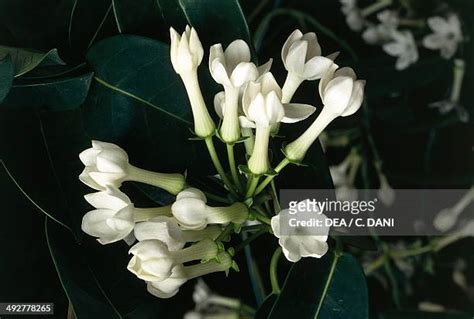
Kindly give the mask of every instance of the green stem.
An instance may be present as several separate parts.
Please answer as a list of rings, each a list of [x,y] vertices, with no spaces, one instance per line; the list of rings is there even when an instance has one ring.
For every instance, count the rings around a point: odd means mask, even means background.
[[[252,175],[250,179],[248,188],[246,193],[245,198],[249,198],[253,196],[257,187],[259,179],[259,177],[254,175]]]
[[[229,190],[234,196],[238,196],[237,195],[224,170],[217,154],[213,141],[212,136],[210,136],[205,138],[206,145],[208,149],[212,161],[216,169],[220,176],[221,176],[222,180]]]
[[[221,241],[225,239],[228,235],[232,233],[234,229],[234,225],[231,223],[229,223],[219,235],[215,240],[216,241]]]
[[[271,221],[268,217],[263,214],[259,212],[255,209],[253,209],[252,212],[256,219],[261,222],[268,225],[271,225]]]
[[[272,175],[274,176],[269,176],[265,178],[263,182],[257,187],[255,191],[255,195],[257,195],[264,190],[267,185],[273,180],[276,175]],[[279,173],[280,171],[290,163],[290,161],[285,157],[278,165],[275,169],[275,172]]]
[[[234,144],[226,144],[227,148],[227,152],[231,173],[234,183],[237,187],[240,192],[243,192],[243,187],[240,179],[235,160],[234,151]]]
[[[207,192],[204,192],[207,198],[221,203],[229,204],[231,203],[230,200],[224,197]]]
[[[313,318],[318,318],[327,293],[329,289],[330,285],[332,281],[339,257],[340,257],[339,253],[335,253],[334,256],[328,276],[320,299],[319,302],[315,317]]]
[[[270,268],[270,278],[272,289],[272,293],[275,294],[279,294],[281,291],[278,281],[278,276],[277,269],[279,258],[281,257],[282,253],[282,248],[278,247],[275,251],[271,259]]]

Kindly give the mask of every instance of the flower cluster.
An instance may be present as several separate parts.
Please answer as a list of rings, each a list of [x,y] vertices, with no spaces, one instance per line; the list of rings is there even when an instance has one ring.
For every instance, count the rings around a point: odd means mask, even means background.
[[[448,9],[444,14],[430,17],[417,19],[413,17],[412,10],[406,10],[392,6],[392,0],[377,0],[365,8],[359,8],[356,0],[341,0],[341,10],[345,16],[347,24],[353,31],[362,32],[362,37],[366,43],[373,45],[380,45],[386,53],[397,58],[396,70],[404,70],[419,59],[418,42],[426,49],[439,51],[441,56],[446,59],[451,59],[456,53],[460,44],[464,41],[460,19],[458,15]],[[424,34],[419,40],[414,37],[419,34],[419,29]],[[373,14],[377,15],[374,22],[370,19]],[[394,8],[387,9],[390,5]],[[407,12],[403,16],[401,12]]]
[[[84,196],[95,209],[83,217],[82,229],[103,244],[113,243],[122,239],[132,246],[129,252],[132,256],[127,269],[147,283],[148,292],[160,298],[171,298],[186,281],[211,273],[238,268],[232,256],[239,248],[225,247],[223,240],[247,227],[258,233],[272,233],[277,237],[287,259],[294,263],[303,257],[321,257],[328,251],[327,232],[320,236],[306,235],[304,229],[299,229],[300,236],[283,236],[279,230],[279,212],[269,211],[266,201],[278,199],[266,194],[273,179],[286,165],[302,163],[308,150],[322,132],[334,119],[354,114],[362,104],[365,81],[357,79],[355,72],[349,67],[340,67],[333,62],[338,53],[324,56],[315,34],[295,30],[283,45],[281,57],[288,74],[282,88],[270,71],[272,60],[260,66],[253,64],[249,45],[242,40],[235,40],[225,48],[220,44],[211,45],[209,56],[209,69],[212,77],[223,89],[214,96],[214,108],[221,121],[216,125],[203,98],[197,72],[205,52],[195,29],[188,26],[181,35],[171,28],[170,58],[174,69],[182,80],[190,103],[194,121],[194,132],[198,139],[204,140],[224,191],[228,193],[226,197],[204,192],[186,184],[184,175],[152,172],[131,165],[126,152],[115,144],[93,141],[91,147],[80,154],[80,158],[86,167],[79,179],[99,192]],[[291,102],[301,82],[319,80],[319,94],[324,106],[309,128],[299,137],[284,147],[282,161],[273,168],[269,148],[270,139],[278,132],[281,123],[289,124],[305,120],[315,112],[315,106]],[[130,198],[118,189],[126,181],[140,182],[158,187],[177,197],[169,206],[150,208],[136,208]],[[226,145],[231,179],[224,168],[214,146],[215,135]],[[234,157],[234,147],[243,141],[247,155],[247,162],[238,166]],[[207,197],[227,205],[219,207],[207,203]],[[257,221],[254,225],[248,226],[250,221]]]

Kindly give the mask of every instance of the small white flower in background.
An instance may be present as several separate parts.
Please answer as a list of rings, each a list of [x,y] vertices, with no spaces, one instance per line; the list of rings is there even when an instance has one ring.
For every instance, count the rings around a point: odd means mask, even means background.
[[[285,209],[271,219],[271,226],[274,234],[279,240],[279,244],[282,248],[284,254],[287,259],[292,262],[297,262],[303,257],[308,257],[321,258],[328,250],[327,240],[329,231],[329,227],[326,227],[324,222],[327,218],[324,214],[311,211],[310,212],[299,210],[297,214],[310,213],[313,218],[316,218],[322,221],[322,226],[316,228],[318,234],[314,234],[314,227],[304,227],[302,226],[292,227],[286,224],[282,225],[283,220],[288,220],[289,209]]]
[[[429,301],[423,301],[418,304],[418,310],[428,312],[442,312],[446,311],[446,308],[443,306],[439,304],[434,303]]]
[[[182,249],[186,243],[199,241],[207,238],[214,239],[218,237],[222,230],[220,226],[214,225],[209,226],[202,230],[197,231],[185,230],[181,229],[176,219],[172,217],[162,216],[158,216],[147,221],[135,224],[134,233],[137,240],[141,241],[148,240],[159,240],[167,245],[168,249],[172,251]]]
[[[210,273],[227,271],[232,267],[233,263],[231,256],[225,252],[220,252],[217,257],[218,261],[212,260],[205,263],[201,263],[189,266],[177,265],[172,270],[171,276],[164,280],[156,282],[151,281],[147,282],[147,291],[158,298],[170,298],[177,294],[181,286],[189,280],[203,276]]]
[[[380,22],[379,24],[370,26],[362,33],[362,37],[366,43],[371,44],[382,44],[387,42],[391,40],[393,31],[396,31],[399,25],[399,17],[397,12],[392,10],[385,10],[377,14],[377,18]]]
[[[215,258],[218,253],[218,245],[212,240],[206,239],[180,250],[170,251],[166,244],[158,240],[146,240],[138,243],[130,249],[129,253],[134,255],[126,267],[139,278],[148,281],[161,281],[167,279],[171,275],[173,267],[182,263],[198,260],[205,260]]]
[[[171,40],[170,51],[170,56],[173,67],[176,73],[180,75],[184,85],[191,105],[194,122],[194,132],[198,137],[205,138],[214,134],[216,127],[208,111],[201,92],[197,74],[197,68],[200,64],[203,58],[204,52],[197,33],[194,28],[191,28],[187,25],[181,37],[173,28],[170,28],[170,36]]]
[[[176,73],[181,74],[195,70],[201,63],[204,55],[204,51],[196,30],[187,25],[181,36],[177,33],[175,29],[170,28],[170,36],[171,40],[170,51],[170,56],[173,68],[175,69]]]
[[[466,274],[465,273],[468,267],[468,266],[465,260],[461,258],[460,258],[455,261],[453,268],[452,278],[454,283],[464,290],[467,291],[469,290],[469,286],[467,282]]]
[[[79,178],[83,183],[92,188],[98,190],[104,190],[107,186],[119,188],[124,181],[134,181],[149,184],[164,189],[172,194],[176,194],[184,188],[185,182],[185,177],[181,174],[172,174],[153,172],[138,168],[130,164],[127,153],[121,148],[114,144],[92,140],[92,148],[87,149],[80,153],[79,157],[85,167]]]
[[[474,200],[474,187],[472,187],[454,206],[447,208],[442,209],[435,218],[433,222],[434,227],[441,232],[445,232],[453,228],[457,221],[459,217],[465,210]]]
[[[206,309],[211,306],[215,306],[224,307],[236,310],[240,308],[241,304],[240,300],[234,298],[226,297],[220,295],[213,292],[201,278],[199,278],[195,286],[193,294],[193,300],[196,306],[194,310],[201,311]]]
[[[132,244],[134,240],[133,233],[133,229],[135,224],[134,215],[134,206],[128,197],[123,193],[117,189],[108,187],[105,191],[85,195],[85,199],[96,209],[85,214],[83,218],[81,227],[84,232],[92,236],[97,237],[98,242],[104,245],[124,239],[128,244]]]
[[[222,309],[218,310],[212,311],[208,313],[204,313],[197,311],[191,311],[186,313],[183,318],[186,319],[237,319],[241,318],[241,317],[238,311],[226,309]]]
[[[258,175],[267,173],[269,168],[268,159],[268,144],[272,126],[281,122],[286,123],[294,123],[305,119],[311,115],[315,110],[313,106],[302,104],[297,104],[291,103],[285,104],[281,103],[282,93],[281,89],[270,71],[262,76],[255,82],[249,82],[244,92],[242,100],[243,110],[246,115],[240,117],[241,127],[256,128],[256,139],[252,154],[248,162],[249,169],[254,174]]]
[[[384,174],[380,174],[379,177],[380,184],[377,196],[386,206],[390,206],[394,203],[395,199],[395,193],[394,189],[390,186],[386,177]]]
[[[428,26],[432,29],[433,33],[424,37],[423,44],[426,48],[433,50],[440,50],[440,53],[443,58],[448,59],[452,58],[456,52],[459,45],[463,40],[460,18],[455,14],[451,14],[446,18],[436,16],[428,19]]]
[[[338,69],[334,63],[325,74],[319,84],[319,92],[324,106],[321,112],[313,123],[299,138],[287,145],[284,150],[286,157],[290,160],[296,162],[301,162],[310,146],[313,144],[320,134],[336,117],[340,116],[345,117],[353,114],[359,109],[362,104],[364,93],[365,81],[357,79],[355,72],[350,68],[346,67]]]
[[[357,0],[340,0],[342,13],[346,16],[346,22],[350,29],[354,31],[361,31],[365,24],[365,20],[360,9],[357,4]]]
[[[397,57],[396,66],[396,70],[403,70],[418,61],[419,56],[417,47],[412,31],[396,31],[392,32],[392,41],[384,45],[383,46],[383,50],[388,54],[392,56]]]
[[[203,192],[195,188],[187,188],[178,194],[176,200],[171,209],[174,216],[182,228],[193,230],[202,230],[209,224],[223,224],[234,223],[239,224],[244,222],[248,216],[248,209],[246,205],[238,202],[226,207],[213,207],[206,205],[207,199]]]
[[[288,74],[282,90],[282,102],[286,103],[290,102],[295,92],[302,82],[306,80],[310,81],[320,79],[331,65],[337,54],[331,57],[325,57],[321,56],[321,48],[318,42],[316,34],[312,32],[303,34],[300,30],[295,30],[287,39],[282,48],[281,57]]]

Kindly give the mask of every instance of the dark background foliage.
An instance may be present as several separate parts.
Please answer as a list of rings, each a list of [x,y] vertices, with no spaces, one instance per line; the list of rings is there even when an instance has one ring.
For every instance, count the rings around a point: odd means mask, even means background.
[[[419,62],[402,73],[394,70],[394,60],[378,48],[364,45],[359,36],[347,29],[337,1],[329,0],[307,1],[245,0],[240,4],[234,0],[193,1],[189,0],[0,0],[0,45],[26,49],[29,72],[19,75],[18,62],[7,56],[0,64],[0,157],[2,165],[0,172],[1,197],[3,205],[0,232],[2,255],[0,266],[0,301],[50,301],[56,304],[56,317],[65,318],[70,302],[78,318],[178,318],[193,306],[191,298],[192,284],[185,285],[177,297],[170,300],[159,300],[147,294],[142,283],[125,270],[128,259],[126,245],[121,243],[104,247],[80,232],[82,215],[90,209],[81,196],[89,191],[76,179],[83,167],[77,156],[94,138],[114,142],[126,149],[133,164],[152,170],[173,172],[187,170],[191,180],[197,180],[213,171],[201,142],[189,140],[189,106],[181,83],[169,64],[168,27],[181,30],[188,22],[197,28],[205,47],[218,42],[226,45],[238,37],[255,44],[255,58],[262,62],[274,57],[274,71],[279,81],[283,82],[284,70],[279,57],[281,46],[291,30],[316,31],[325,53],[341,50],[340,64],[353,66],[360,78],[367,79],[367,110],[349,118],[337,121],[331,128],[363,126],[373,137],[391,184],[399,188],[468,188],[472,183],[473,122],[461,123],[455,114],[441,116],[426,105],[445,97],[450,84],[452,63],[431,52],[424,52]],[[456,256],[464,256],[472,266],[471,240],[465,240],[444,253],[428,257],[436,260],[438,267],[431,272],[420,270],[414,283],[416,294],[403,301],[404,308],[412,312],[419,300],[430,300],[467,313],[474,311],[469,301],[450,281],[450,266]],[[286,312],[290,308],[299,319],[315,312],[310,301],[318,298],[325,270],[336,257],[329,253],[321,262],[305,261],[290,272],[283,295],[266,300],[258,317],[287,318]],[[326,299],[321,315],[325,318],[363,318],[367,311],[364,281],[353,292],[343,283],[360,281],[360,270],[350,255],[338,258],[336,276],[328,295],[343,302],[330,309],[347,309],[353,313],[325,314],[331,305]],[[277,181],[280,188],[332,188],[326,160],[319,145],[312,149],[305,168],[290,167]],[[256,307],[244,254],[237,259],[242,271],[225,279],[220,273],[209,277],[209,285],[223,294],[241,298]],[[397,313],[388,291],[374,280],[368,279],[371,314],[376,318],[421,318],[420,314]],[[469,41],[461,54],[468,66],[461,103],[472,113],[474,97],[473,45]],[[130,183],[126,189],[137,205],[149,206],[166,203],[171,199],[152,189]],[[450,5],[463,16],[465,33],[474,34],[474,3],[469,0],[451,0]],[[276,247],[275,239],[266,236],[252,249],[256,260],[265,270],[269,262],[269,247]],[[218,87],[213,84],[203,63],[201,78],[206,99],[210,103]],[[305,84],[297,96],[298,101],[319,105],[313,85]],[[416,1],[421,13],[436,1]],[[341,153],[330,151],[327,156],[331,162],[341,160]],[[368,151],[365,158],[366,169],[370,172],[373,155]],[[292,287],[292,281],[313,283],[312,287]],[[282,132],[289,138],[304,129],[304,123],[292,132]],[[281,277],[288,272],[290,265],[282,262]],[[369,176],[364,187],[377,187]],[[353,298],[360,291],[363,300]],[[279,157],[277,141],[274,156]],[[268,284],[266,271],[262,280]],[[361,137],[363,146],[369,142]]]

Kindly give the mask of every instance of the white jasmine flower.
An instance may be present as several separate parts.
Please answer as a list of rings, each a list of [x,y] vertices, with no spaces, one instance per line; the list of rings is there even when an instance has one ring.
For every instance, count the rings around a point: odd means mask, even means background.
[[[158,240],[146,240],[138,243],[130,249],[129,253],[134,255],[126,268],[133,273],[139,278],[144,280],[153,282],[162,281],[170,277],[172,273],[172,269],[177,265],[196,260],[208,259],[215,258],[218,253],[218,246],[213,240],[207,239],[194,244],[187,248],[173,251],[169,250],[165,243]]]
[[[288,74],[282,90],[282,101],[288,104],[301,83],[305,80],[316,80],[321,78],[333,62],[331,58],[321,56],[321,48],[318,42],[316,34],[312,32],[304,34],[299,30],[295,30],[287,39],[283,46],[281,53],[281,57]]]
[[[171,276],[164,280],[156,282],[147,282],[147,288],[148,292],[159,298],[170,298],[177,294],[181,286],[186,282],[191,279],[203,276],[207,274],[216,272],[227,271],[231,268],[233,262],[231,256],[225,252],[221,252],[216,259],[220,261],[212,260],[205,263],[196,264],[191,266],[176,265],[172,270]]]
[[[281,102],[282,92],[272,74],[268,72],[261,77],[257,82],[249,82],[245,90],[242,101],[245,117],[240,117],[242,127],[256,127],[256,138],[252,154],[248,162],[249,168],[251,172],[257,175],[263,174],[267,172],[269,168],[268,159],[268,144],[272,126],[280,122],[289,123],[294,123],[305,119],[313,113],[315,109],[313,106],[302,104],[284,104]]]
[[[196,30],[187,25],[181,37],[174,28],[170,28],[170,36],[171,40],[170,51],[170,56],[173,68],[174,68],[176,73],[182,74],[195,71],[202,61],[204,53],[204,51]]]
[[[196,135],[203,138],[213,135],[215,131],[215,124],[210,116],[203,98],[197,75],[197,68],[201,63],[204,53],[202,46],[197,33],[194,28],[187,26],[181,37],[173,28],[170,28],[170,39],[171,37],[170,53],[171,61],[174,69],[180,76],[185,86],[192,110],[194,122],[194,130]]]
[[[123,193],[117,189],[108,187],[106,190],[101,192],[85,195],[85,199],[97,209],[88,212],[84,215],[81,226],[82,230],[91,236],[98,237],[98,242],[104,245],[124,239],[128,243],[132,243],[134,240],[132,231],[135,224],[134,216],[135,214],[133,205],[129,198]]]
[[[196,306],[196,310],[200,311],[205,310],[212,306],[216,306],[228,308],[233,309],[239,309],[241,305],[240,300],[233,298],[225,297],[220,295],[213,292],[201,278],[199,278],[196,283],[192,297],[194,302]]]
[[[134,181],[149,184],[163,189],[173,194],[176,194],[183,189],[186,180],[182,174],[170,174],[153,172],[141,169],[129,164],[128,154],[125,151],[115,144],[97,141],[92,141],[92,148],[87,149],[79,154],[79,157],[85,166],[85,168],[78,178],[86,185],[97,190],[104,190],[107,186],[119,188],[124,181]]]
[[[249,81],[256,80],[259,75],[258,68],[249,60],[251,59],[250,50],[246,42],[242,40],[235,40],[224,51],[221,44],[217,44],[211,47],[210,53],[209,64],[210,71],[212,76],[216,82],[224,86],[225,92],[225,96],[220,96],[221,100],[219,104],[220,115],[223,120],[220,130],[220,137],[227,143],[234,143],[240,139],[240,129],[238,120],[239,112],[239,98],[240,88]]]
[[[383,46],[384,51],[388,54],[392,56],[397,57],[396,68],[397,70],[401,70],[405,69],[409,66],[417,61],[419,57],[418,53],[418,49],[413,35],[411,31],[393,31],[392,34],[392,41],[384,45]]]
[[[357,5],[357,0],[340,0],[342,13],[346,16],[346,22],[350,29],[354,31],[361,31],[365,23],[365,20],[363,16],[361,11]]]
[[[446,311],[446,308],[443,306],[439,304],[434,303],[429,301],[423,301],[418,304],[418,310],[426,312],[442,312]]]
[[[172,217],[160,216],[151,219],[145,222],[137,223],[134,229],[134,234],[137,240],[141,241],[148,240],[159,240],[167,245],[168,249],[172,251],[182,249],[187,242],[194,242],[208,238],[212,239],[216,239],[222,231],[221,227],[217,225],[211,225],[200,231],[186,230],[181,229],[176,219]]]
[[[318,235],[315,235],[313,227],[304,227],[300,226],[296,227],[291,227],[292,235],[286,235],[280,230],[285,227],[287,232],[291,229],[289,225],[281,225],[281,216],[290,214],[288,209],[282,211],[271,219],[271,226],[274,234],[279,240],[279,244],[282,248],[284,254],[287,259],[292,262],[297,262],[303,257],[308,257],[321,258],[328,251],[327,238],[328,238],[329,228],[324,225],[324,221],[327,217],[321,213],[310,212],[312,217],[319,219],[323,221],[323,226],[318,227]],[[299,210],[298,213],[305,213],[306,211]]]
[[[399,25],[399,17],[397,12],[393,10],[385,10],[377,14],[377,19],[381,22],[378,24],[369,26],[362,34],[363,39],[369,44],[378,44],[385,43],[391,40],[393,32],[396,31]]]
[[[438,213],[433,222],[434,227],[441,232],[445,232],[453,228],[457,221],[459,217],[465,210],[474,200],[474,186],[452,207],[443,209]]]
[[[426,48],[434,50],[440,50],[441,56],[446,59],[449,59],[453,57],[457,50],[458,46],[463,40],[460,18],[455,14],[451,14],[446,18],[436,16],[428,19],[428,26],[432,29],[433,33],[424,37],[423,44]]]
[[[297,162],[302,161],[308,149],[314,142],[329,123],[339,116],[345,117],[354,114],[360,107],[362,103],[364,94],[365,81],[357,79],[355,72],[350,68],[346,67],[338,70],[336,65],[332,65],[320,81],[319,86],[319,90],[324,106],[321,112],[311,126],[298,138],[286,146],[284,150],[286,156],[289,160]]]
[[[206,197],[201,191],[195,188],[188,188],[178,194],[175,202],[171,208],[173,215],[184,230],[185,229],[200,230],[204,229],[209,224],[227,224],[231,222],[239,224],[245,221],[248,215],[248,210],[247,206],[241,203],[235,203],[226,207],[213,207],[206,205]]]

